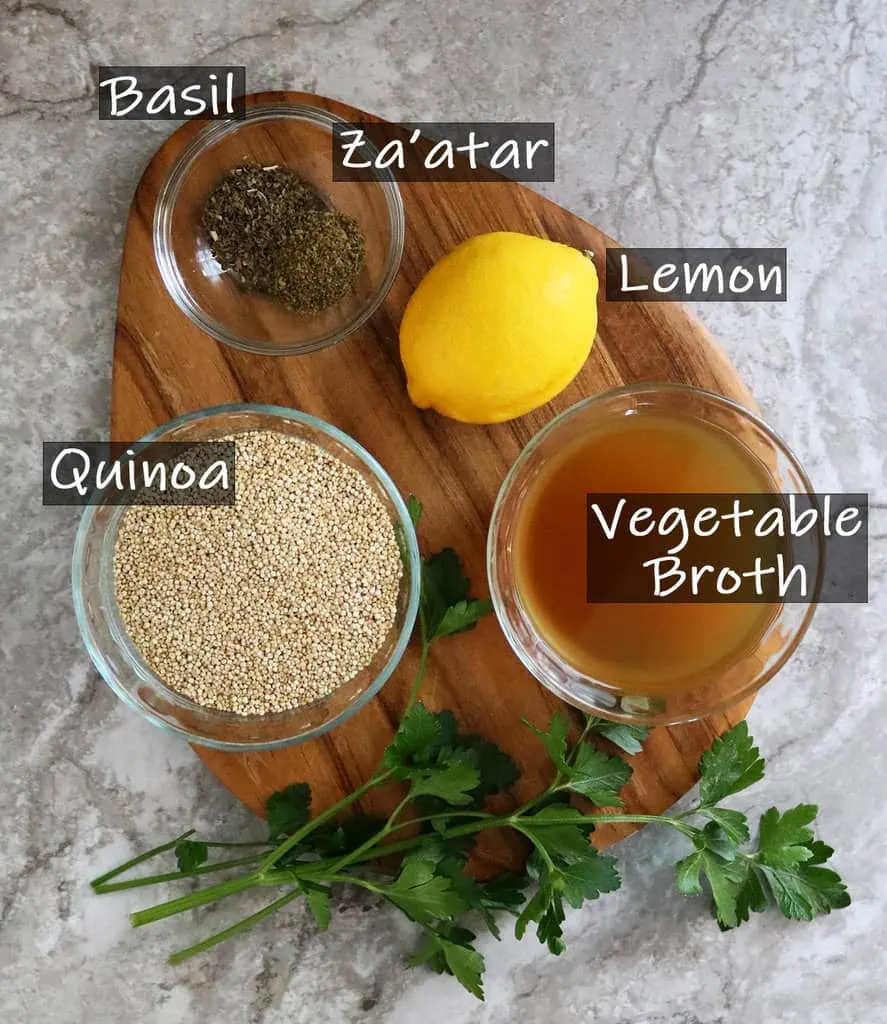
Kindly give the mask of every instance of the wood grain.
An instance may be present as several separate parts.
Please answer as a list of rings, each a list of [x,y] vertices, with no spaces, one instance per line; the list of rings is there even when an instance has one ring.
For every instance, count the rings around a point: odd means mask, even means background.
[[[589,361],[578,377],[554,402],[520,419],[493,427],[466,426],[414,408],[406,395],[397,346],[397,330],[408,296],[431,264],[467,236],[504,228],[537,234],[593,251],[600,268],[609,239],[598,229],[528,189],[512,182],[404,183],[401,187],[406,216],[406,245],[400,273],[382,308],[365,327],[339,346],[310,355],[279,357],[250,355],[219,344],[192,325],[168,297],[154,261],[150,230],[158,191],[175,158],[202,126],[192,121],[175,132],[152,159],[137,188],[128,223],[121,271],[112,383],[111,432],[115,440],[131,441],[176,415],[222,402],[261,401],[302,409],[335,424],[364,444],[386,467],[403,493],[416,492],[425,505],[420,541],[428,551],[450,544],[462,554],[476,593],[486,592],[484,557],[486,530],[499,484],[525,442],[554,415],[581,398],[627,381],[654,380],[687,382],[717,391],[753,407],[752,398],[702,324],[685,307],[670,303],[608,303],[601,297],[598,338]],[[496,621],[490,616],[473,633],[441,642],[432,658],[422,698],[431,706],[452,708],[465,728],[495,741],[515,757],[524,771],[517,796],[527,798],[542,787],[548,771],[541,745],[517,723],[521,714],[542,725],[560,704],[532,679],[509,649]],[[298,779],[312,783],[315,811],[326,807],[369,776],[392,733],[416,667],[416,652],[412,649],[380,695],[348,722],[320,739],[279,751],[237,754],[198,748],[196,752],[227,787],[258,814],[270,792]],[[625,801],[631,811],[662,812],[694,784],[697,759],[714,738],[745,715],[747,705],[693,724],[655,730],[643,753],[633,759],[634,776]],[[250,97],[250,104],[309,101],[350,120],[370,120],[372,116],[341,103],[303,94],[275,93]],[[523,851],[496,837],[484,841],[478,864],[483,873],[515,862]],[[597,846],[605,846],[625,836],[631,828],[608,826],[596,833]],[[383,811],[395,794],[382,791],[366,804],[369,811]]]

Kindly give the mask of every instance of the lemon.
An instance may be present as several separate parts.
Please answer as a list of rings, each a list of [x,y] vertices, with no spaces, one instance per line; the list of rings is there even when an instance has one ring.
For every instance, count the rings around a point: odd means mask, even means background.
[[[420,283],[408,302],[400,328],[400,350],[411,400],[420,408],[431,408],[448,417],[471,423],[495,423],[518,417],[552,399],[574,378],[588,357],[596,333],[598,277],[592,259],[575,248],[538,237],[512,232],[493,232],[468,239],[434,265]]]

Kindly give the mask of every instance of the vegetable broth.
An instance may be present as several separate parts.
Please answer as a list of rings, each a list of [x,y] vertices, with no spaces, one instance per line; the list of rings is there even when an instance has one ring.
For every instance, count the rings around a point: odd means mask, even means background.
[[[776,611],[775,605],[759,603],[591,603],[587,601],[587,527],[587,495],[598,493],[773,493],[774,482],[763,463],[742,443],[722,429],[690,418],[656,412],[617,417],[576,439],[550,459],[532,485],[515,527],[514,553],[516,585],[522,603],[541,636],[573,667],[604,683],[645,692],[669,693],[709,682],[743,656],[753,652]],[[612,561],[633,556],[622,530],[612,542]],[[680,559],[693,564],[694,540],[692,536]]]

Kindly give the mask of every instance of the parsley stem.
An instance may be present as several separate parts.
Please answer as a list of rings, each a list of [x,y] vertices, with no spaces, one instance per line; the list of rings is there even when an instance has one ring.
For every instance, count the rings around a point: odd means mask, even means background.
[[[170,841],[138,855],[125,863],[90,882],[91,887],[96,890],[112,879],[126,872],[136,866],[165,852],[172,850],[181,842],[194,834],[195,830],[191,829]]]
[[[440,819],[447,819],[455,816],[482,820],[490,818],[489,811],[454,810],[411,818],[393,824],[371,837],[362,845],[333,864],[328,870],[338,871],[352,864],[385,857],[416,845],[423,836],[418,836],[396,843],[380,843],[382,838],[404,828]],[[327,870],[323,862],[313,862],[310,867]],[[405,799],[392,816],[393,819],[399,811],[409,800]]]
[[[410,801],[411,797],[409,791],[391,813],[382,828],[353,851],[343,856],[333,864],[329,871],[333,874],[351,862],[365,852],[377,846],[383,838],[391,832],[397,829],[413,823],[415,819],[405,821],[398,825],[395,821]]]
[[[374,847],[390,832],[414,823],[417,819],[396,824],[396,819],[410,800],[409,792],[393,810],[384,826],[355,850],[335,862],[329,870],[334,873],[349,864]],[[425,639],[425,631],[423,627],[423,636],[421,650],[415,679],[410,691],[403,715],[412,707],[415,702],[425,675],[429,654],[433,641]],[[275,862],[269,858],[269,862],[263,863],[262,867]]]
[[[408,792],[406,796],[401,800],[391,813],[381,832],[380,839],[390,831],[397,827],[395,823],[400,814],[409,803],[412,795]],[[408,825],[408,822],[403,823]]]
[[[276,848],[263,860],[259,867],[259,874],[264,873],[317,827],[357,800],[368,790],[389,780],[393,775],[392,771],[383,769],[381,763],[368,781],[337,803],[312,819]],[[404,714],[415,702],[425,674],[429,654],[433,641],[425,638],[424,626],[422,644],[415,680],[411,688]],[[374,844],[393,827],[393,821],[407,801],[406,797],[392,815],[382,832],[372,839],[372,843],[363,845],[362,849]]]
[[[349,874],[335,874],[326,877],[325,881],[332,883],[336,882],[344,884],[355,885],[366,889],[378,895],[386,895],[385,888],[359,876],[353,876]]]
[[[473,823],[469,823],[447,830],[441,834],[441,839],[455,838],[459,836],[472,834],[490,828],[513,828],[519,831],[524,831],[518,814],[504,816],[487,816],[485,820]],[[561,819],[545,818],[544,824],[573,824],[588,823],[588,818],[573,817]]]
[[[530,830],[516,824],[512,827],[517,831],[525,836],[531,843],[533,847],[546,864],[550,872],[554,875],[558,871],[547,849],[540,843],[535,838]]]
[[[515,810],[512,816],[516,818],[524,815],[546,800],[560,787],[556,785],[557,779],[542,792]]]
[[[204,845],[210,848],[267,848],[274,845],[266,841],[255,840],[257,841],[230,842],[214,841],[198,840]]]
[[[408,793],[391,813],[387,821],[380,831],[366,841],[354,851],[335,862],[330,870],[334,872],[347,865],[378,844],[381,839],[392,831],[413,823],[417,819],[399,824],[394,823],[404,807],[409,803],[410,797]],[[403,714],[405,715],[415,702],[424,679],[429,654],[433,641],[426,638],[426,629],[423,621],[422,626],[422,645],[415,679],[412,685]],[[267,862],[263,863],[262,868],[274,863],[270,858]]]
[[[596,721],[594,716],[586,716],[584,726],[579,735],[568,756],[568,760],[571,764],[588,734],[594,727]]]
[[[631,814],[601,814],[560,818],[548,817],[534,821],[534,827],[586,824],[600,825],[610,823],[635,823],[639,824],[656,823],[670,825],[690,838],[698,831],[692,826],[685,825],[673,817],[657,815]],[[512,828],[523,833],[525,824],[521,821],[522,808],[512,815],[495,816],[483,811],[472,812],[462,811],[456,812],[464,817],[470,817],[478,819],[447,830],[439,835],[443,840],[476,833],[491,828]],[[336,871],[351,865],[411,850],[428,840],[426,835],[420,835],[405,840],[384,844],[375,849],[375,845],[362,853],[356,851],[336,866]],[[452,817],[453,813],[447,812],[443,814],[408,820],[394,827],[391,831],[437,817]],[[312,868],[321,866],[315,863]]]
[[[433,641],[424,639],[424,630],[421,650],[415,679],[409,694],[404,714],[412,707],[416,700],[423,681],[427,664],[429,654]]]
[[[137,927],[158,921],[166,918],[216,901],[259,885],[263,881],[255,874],[247,874],[182,896],[134,913],[130,915],[133,926]]]
[[[703,813],[713,805],[700,804],[674,816],[677,819],[682,820]]]
[[[268,854],[259,867],[259,874],[264,873],[317,827],[354,802],[370,789],[387,781],[393,776],[393,771],[383,769],[381,763],[368,781],[340,801],[312,819],[304,826]],[[426,631],[423,624],[422,633],[422,645],[415,679],[411,688],[404,714],[415,702],[425,674],[429,654],[433,641],[425,637]],[[407,801],[406,797],[392,815],[381,835],[387,834],[395,818]],[[378,835],[373,838],[373,844],[382,836]],[[367,848],[367,844],[362,845]]]
[[[230,869],[235,867],[253,864],[261,857],[261,853],[255,853],[251,855],[203,865],[187,871],[176,871],[137,878],[119,882],[105,882],[93,883],[93,890],[100,894],[104,894],[156,884],[165,883]]]
[[[295,888],[274,901],[255,913],[246,917],[227,928],[187,948],[172,954],[167,961],[172,965],[176,965],[191,957],[207,950],[233,936],[242,933],[272,914],[302,894],[301,889]]]
[[[534,808],[545,801],[554,793],[569,787],[563,771],[558,769],[555,776],[547,787],[535,797],[528,801],[515,812],[515,816],[521,816],[525,815]],[[579,735],[566,756],[566,764],[572,764],[581,746],[589,732],[594,728],[595,720],[594,716],[586,716],[584,725]]]
[[[563,825],[591,824],[595,825],[627,823],[636,823],[640,824],[651,823],[670,825],[690,837],[698,831],[695,827],[685,825],[673,817],[662,815],[638,814],[608,814],[574,816],[561,818],[549,817],[533,819],[533,828]],[[506,825],[511,824],[511,820],[507,818],[502,822]],[[451,832],[444,835],[454,834]]]
[[[313,818],[268,854],[258,867],[258,874],[262,875],[279,860],[319,826],[359,799],[363,795],[371,789],[389,780],[393,775],[392,770],[383,770],[380,765],[369,779],[346,796]]]

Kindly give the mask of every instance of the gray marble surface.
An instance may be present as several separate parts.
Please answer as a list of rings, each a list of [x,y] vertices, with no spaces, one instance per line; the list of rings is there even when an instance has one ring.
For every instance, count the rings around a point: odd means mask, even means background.
[[[342,1022],[665,1024],[876,1024],[887,1021],[885,839],[885,564],[884,521],[874,523],[871,605],[821,608],[798,656],[756,702],[750,721],[768,759],[768,778],[747,800],[751,806],[814,799],[855,901],[850,909],[808,926],[763,916],[735,933],[720,935],[701,904],[675,895],[669,866],[680,853],[680,840],[648,831],[622,845],[624,890],[568,917],[569,953],[556,961],[531,941],[488,943],[487,1002],[480,1005],[447,980],[402,967],[410,931],[394,914],[350,894],[337,904],[331,931],[318,936],[300,909],[268,922],[249,937],[174,970],[163,963],[168,949],[220,922],[225,912],[132,932],[125,917],[140,897],[93,898],[85,881],[107,866],[191,824],[234,837],[260,827],[204,770],[188,748],[125,712],[98,678],[78,641],[69,594],[69,561],[76,515],[39,506],[39,444],[44,438],[102,436],[106,430],[113,318],[122,230],[137,176],[169,125],[98,122],[90,64],[224,62],[247,65],[251,88],[306,87],[397,119],[553,119],[558,125],[559,175],[545,192],[629,244],[789,246],[790,299],[786,304],[708,305],[701,311],[751,385],[765,414],[802,455],[819,488],[867,489],[884,502],[887,449],[884,267],[887,262],[887,8],[878,0],[687,0],[679,4],[585,0],[530,4],[385,0],[315,0],[187,5],[171,0],[61,0],[61,4],[0,0],[0,341],[0,523],[0,676],[4,697],[0,726],[0,1017],[9,1022],[186,1024],[190,1022]]]

